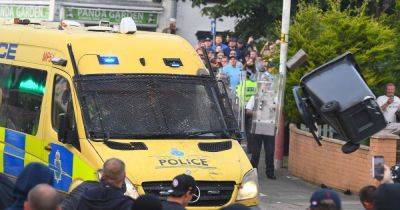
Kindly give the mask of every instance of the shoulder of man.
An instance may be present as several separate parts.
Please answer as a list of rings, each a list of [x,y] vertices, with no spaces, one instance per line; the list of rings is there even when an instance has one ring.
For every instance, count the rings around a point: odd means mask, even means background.
[[[162,206],[163,208],[161,209],[166,210],[187,210],[184,207],[177,203],[166,201],[162,201]]]

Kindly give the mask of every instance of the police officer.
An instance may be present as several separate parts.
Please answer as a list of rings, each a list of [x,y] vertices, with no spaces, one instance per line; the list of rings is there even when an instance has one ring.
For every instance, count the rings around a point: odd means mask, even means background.
[[[258,168],[258,165],[262,146],[264,145],[266,172],[267,178],[275,180],[276,178],[274,168],[274,158],[275,140],[275,136],[269,135],[252,134],[251,137],[252,141],[251,152],[251,163],[254,168]],[[255,97],[253,94],[249,100],[246,106],[246,114],[253,116],[254,112],[255,102]]]
[[[241,109],[243,109],[245,105],[249,100],[252,96],[256,94],[257,87],[256,76],[255,77],[256,73],[254,62],[251,58],[246,63],[244,67],[244,69],[246,72],[246,80],[240,82],[236,89],[236,95],[240,98],[242,98],[239,105]],[[252,150],[251,148],[253,145],[251,136],[250,132],[251,126],[252,116],[246,113],[245,114],[245,132],[247,139],[247,150],[250,154]]]

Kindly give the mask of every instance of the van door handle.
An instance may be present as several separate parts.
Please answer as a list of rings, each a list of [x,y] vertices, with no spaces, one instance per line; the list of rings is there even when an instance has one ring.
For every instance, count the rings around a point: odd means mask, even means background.
[[[46,150],[49,151],[53,150],[52,149],[50,144],[49,144],[43,148]]]

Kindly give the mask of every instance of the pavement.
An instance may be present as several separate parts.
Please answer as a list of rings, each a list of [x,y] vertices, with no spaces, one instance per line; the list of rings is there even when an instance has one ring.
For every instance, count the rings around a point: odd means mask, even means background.
[[[262,210],[306,210],[309,206],[309,199],[314,191],[320,188],[320,187],[306,182],[296,177],[292,176],[288,170],[284,168],[276,171],[277,180],[266,179],[265,170],[264,154],[261,154],[259,170],[260,199],[260,206]],[[342,191],[337,191],[342,201],[342,210],[364,210],[357,195],[345,195]]]

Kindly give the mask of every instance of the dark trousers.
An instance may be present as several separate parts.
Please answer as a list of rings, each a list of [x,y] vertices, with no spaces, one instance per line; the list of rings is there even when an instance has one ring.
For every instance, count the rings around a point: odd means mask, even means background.
[[[275,136],[261,135],[254,134],[256,135],[252,135],[252,143],[251,150],[252,148],[251,155],[251,163],[254,168],[258,168],[258,167],[260,156],[262,146],[264,146],[265,156],[266,170],[266,174],[269,175],[274,175],[274,158],[275,140]]]
[[[251,148],[253,145],[252,139],[252,135],[250,131],[251,131],[252,121],[252,117],[248,115],[246,115],[245,118],[245,130],[247,145],[247,152],[250,153],[252,152],[252,148]]]

